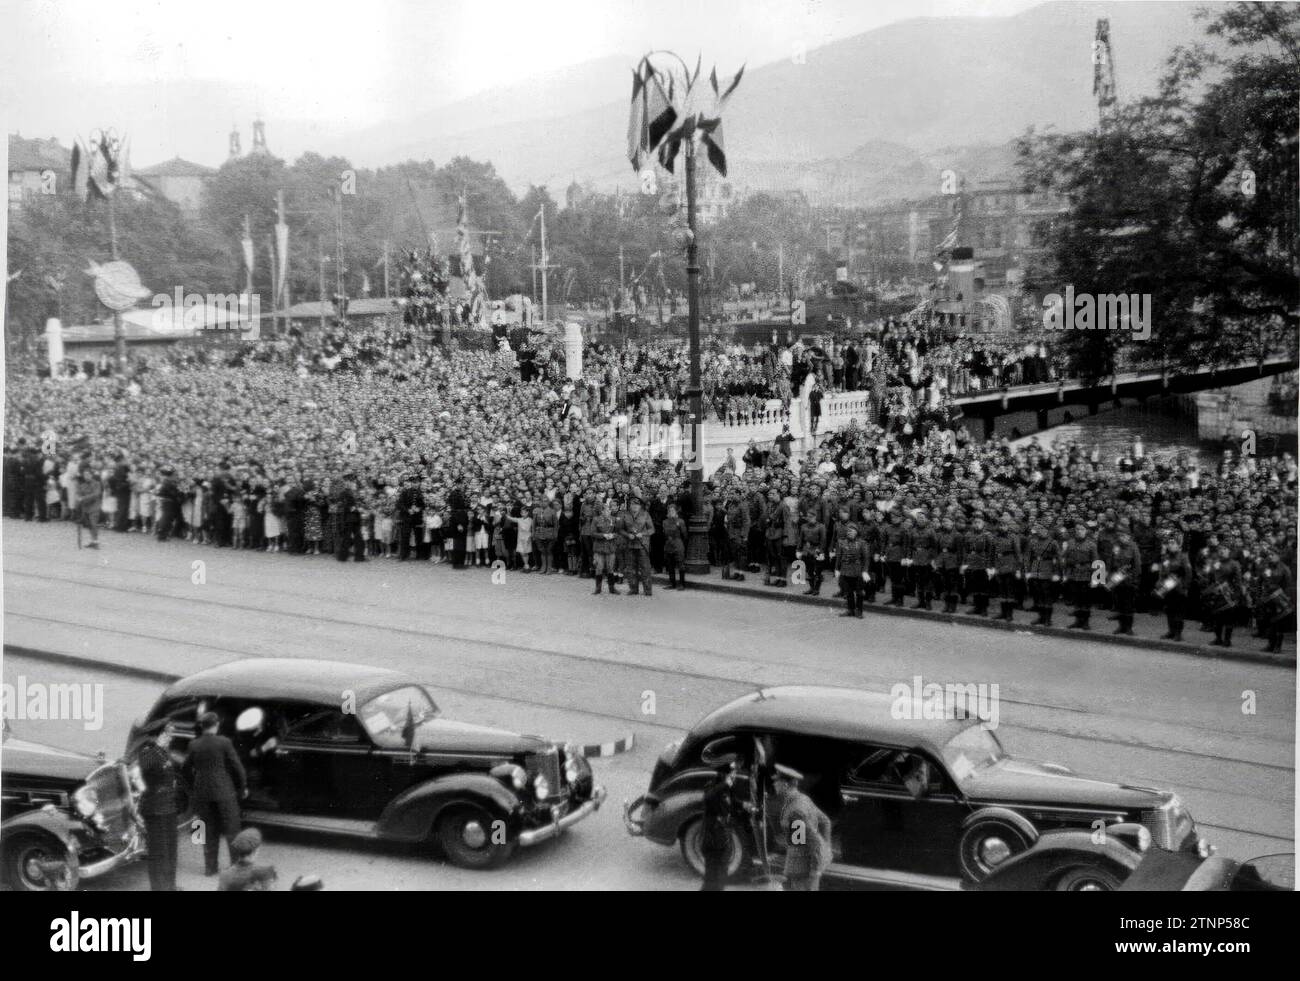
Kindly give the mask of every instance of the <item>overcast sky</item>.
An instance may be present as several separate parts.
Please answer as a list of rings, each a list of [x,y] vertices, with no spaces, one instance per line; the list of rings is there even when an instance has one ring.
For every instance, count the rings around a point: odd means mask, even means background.
[[[113,122],[132,134],[132,159],[137,167],[179,154],[206,163],[219,163],[231,123],[240,122],[247,150],[251,117],[259,113],[267,119],[274,150],[290,158],[311,144],[313,123],[341,132],[392,119],[564,66],[610,55],[633,57],[654,46],[703,55],[722,70],[789,57],[797,42],[809,48],[913,16],[1011,15],[1034,5],[1034,0],[558,0],[467,0],[457,3],[404,0],[224,0],[218,3],[124,0],[0,0],[0,124],[26,136],[57,136],[67,145],[73,135]]]

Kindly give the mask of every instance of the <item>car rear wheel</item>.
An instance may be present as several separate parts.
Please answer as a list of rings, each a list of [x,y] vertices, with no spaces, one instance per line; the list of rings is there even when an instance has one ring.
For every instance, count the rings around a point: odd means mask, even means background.
[[[499,867],[511,856],[518,842],[508,836],[504,821],[482,807],[475,805],[456,805],[439,817],[437,828],[438,842],[449,861],[460,867],[474,869],[485,869]]]
[[[12,887],[24,891],[69,891],[75,889],[80,876],[75,862],[70,859],[62,843],[51,837],[40,835],[25,835],[5,843],[5,869],[6,877]]]
[[[705,873],[705,859],[703,847],[703,836],[704,822],[702,816],[690,821],[681,831],[679,837],[681,851],[684,859],[696,874],[703,877]],[[726,860],[726,877],[731,878],[740,871],[745,857],[745,842],[737,828],[731,828]]]
[[[1116,891],[1120,886],[1120,880],[1108,870],[1096,865],[1089,865],[1068,869],[1056,879],[1055,887],[1056,891]]]
[[[1021,829],[1008,821],[994,818],[974,824],[963,832],[958,846],[961,869],[964,879],[973,883],[982,881],[1010,857],[1027,849],[1032,843]]]

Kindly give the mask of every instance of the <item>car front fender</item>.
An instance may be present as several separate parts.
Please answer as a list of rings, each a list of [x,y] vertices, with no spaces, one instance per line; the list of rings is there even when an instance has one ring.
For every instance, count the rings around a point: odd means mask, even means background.
[[[644,819],[642,834],[651,841],[663,845],[671,846],[676,844],[681,830],[686,823],[703,813],[704,801],[704,791],[692,788],[679,790],[657,800],[654,806],[643,811]]]
[[[1030,849],[1009,858],[995,869],[977,888],[996,891],[1010,890],[1019,891],[1046,889],[1053,878],[1065,869],[1081,865],[1101,865],[1114,871],[1122,881],[1136,869],[1142,858],[1142,853],[1130,845],[1119,835],[1105,834],[1098,842],[1092,832],[1078,829],[1063,829],[1044,832]]]
[[[429,837],[441,811],[451,803],[471,802],[497,812],[510,821],[512,833],[516,830],[514,818],[521,805],[520,797],[495,778],[483,773],[457,773],[424,782],[399,793],[385,808],[376,824],[376,833],[383,838],[404,841],[420,841]]]
[[[5,839],[15,837],[21,832],[42,833],[57,839],[70,851],[75,854],[78,850],[73,832],[78,825],[71,817],[52,807],[25,812],[5,821],[0,831]]]

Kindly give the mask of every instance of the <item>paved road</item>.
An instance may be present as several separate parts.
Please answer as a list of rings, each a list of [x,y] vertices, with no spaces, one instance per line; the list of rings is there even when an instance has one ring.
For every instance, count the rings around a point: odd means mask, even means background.
[[[842,619],[825,609],[714,594],[657,592],[653,598],[590,596],[586,580],[518,575],[492,586],[486,572],[380,560],[356,568],[325,558],[243,553],[108,533],[101,551],[76,551],[70,527],[4,522],[5,642],[179,674],[238,657],[327,657],[401,668],[431,685],[447,715],[587,743],[635,732],[634,751],[594,763],[611,796],[606,809],[562,840],[530,851],[496,873],[469,873],[394,849],[274,835],[272,856],[286,874],[317,870],[336,888],[692,888],[675,853],[625,836],[617,804],[641,792],[656,753],[714,706],[762,684],[809,683],[848,685],[885,691],[920,674],[926,681],[998,684],[1001,738],[1013,753],[1061,762],[1083,772],[1177,790],[1225,854],[1244,856],[1293,849],[1295,674],[1290,668],[1225,662],[1083,641],[1044,643],[1043,638],[899,618]],[[104,681],[107,721],[90,733],[77,724],[19,721],[13,727],[24,735],[64,745],[117,750],[131,721],[146,712],[159,687],[149,682],[9,657],[4,679]],[[196,855],[188,855],[184,872],[201,888]]]

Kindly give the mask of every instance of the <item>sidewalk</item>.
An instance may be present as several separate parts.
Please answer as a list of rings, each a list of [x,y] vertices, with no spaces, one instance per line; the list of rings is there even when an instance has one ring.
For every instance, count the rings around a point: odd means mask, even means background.
[[[886,593],[878,594],[877,602],[864,604],[864,620],[876,616],[897,616],[967,624],[974,628],[1008,630],[1076,641],[1103,642],[1139,649],[1157,649],[1203,657],[1295,667],[1297,660],[1296,635],[1286,634],[1280,655],[1264,652],[1265,640],[1253,637],[1253,628],[1238,627],[1233,636],[1233,648],[1210,646],[1213,634],[1201,631],[1199,620],[1189,619],[1185,625],[1181,642],[1159,639],[1168,630],[1163,614],[1135,613],[1132,637],[1112,634],[1115,627],[1106,610],[1093,610],[1090,631],[1072,630],[1063,625],[1048,627],[1030,626],[1037,615],[1029,610],[1015,609],[1013,623],[960,613],[952,614],[942,612],[942,600],[936,600],[937,611],[913,610],[915,597],[908,596],[903,607],[888,606]],[[747,573],[744,582],[722,581],[719,569],[714,568],[707,577],[687,576],[688,588],[789,603],[797,603],[844,610],[844,600],[834,598],[837,587],[833,576],[826,576],[820,596],[804,596],[805,586],[770,587],[763,585],[763,573]],[[1055,609],[1054,623],[1068,623],[1071,619],[1067,603],[1058,603]],[[667,586],[667,576],[655,575],[656,587]],[[963,611],[970,604],[958,604]]]

